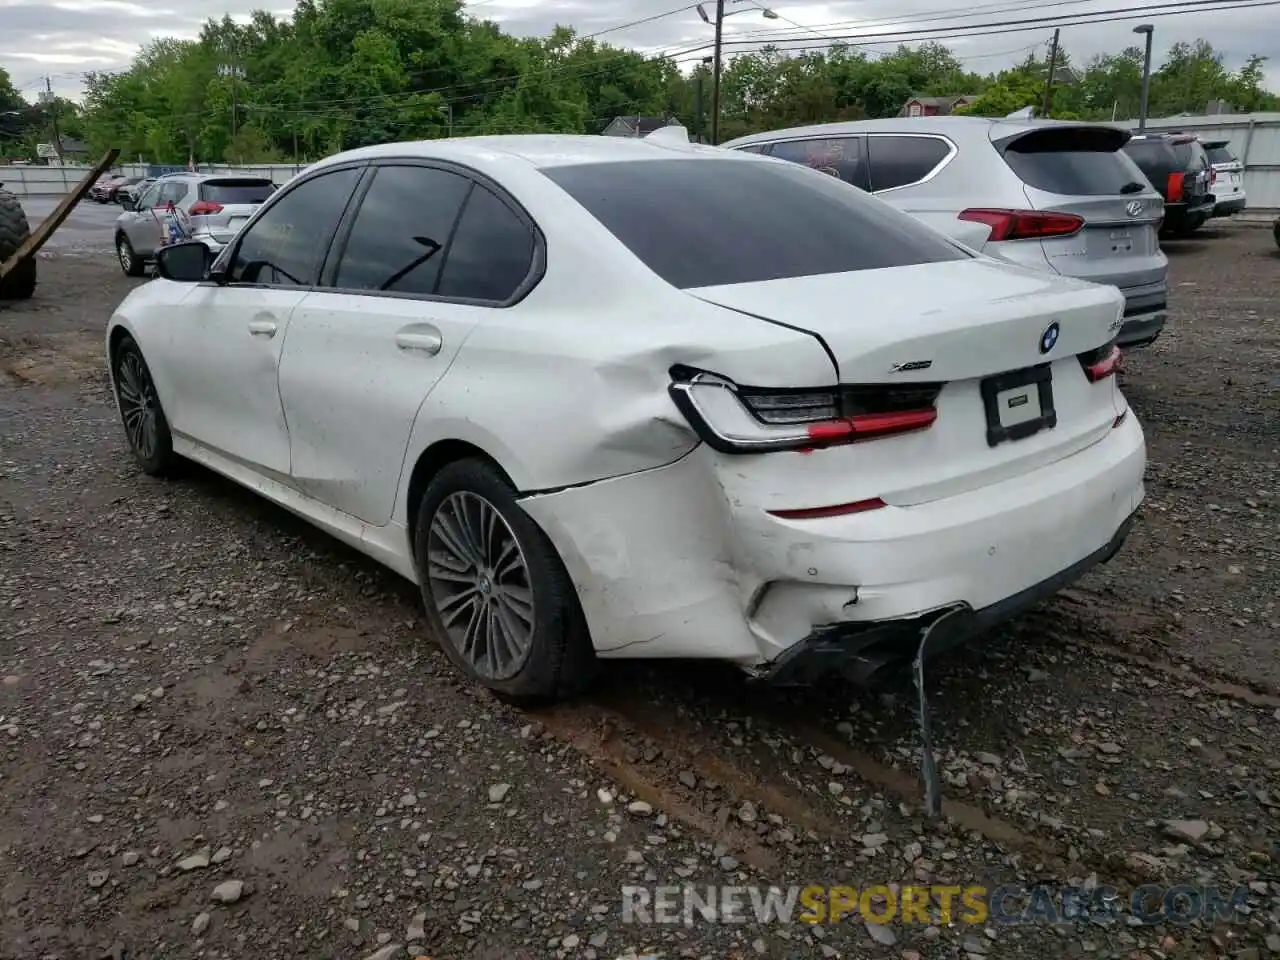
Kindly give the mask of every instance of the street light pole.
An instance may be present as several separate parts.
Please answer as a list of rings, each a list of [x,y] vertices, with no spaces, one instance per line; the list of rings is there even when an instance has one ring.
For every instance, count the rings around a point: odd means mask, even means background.
[[[726,13],[726,0],[716,0],[715,17],[713,22],[702,5],[697,3],[695,9],[702,20],[714,26],[714,42],[712,92],[711,145],[717,145],[719,140],[720,94],[722,71],[722,50],[723,22],[726,16],[748,11],[742,9]],[[756,0],[749,0],[766,19],[779,19],[779,15],[771,9],[763,6]],[[731,0],[737,4],[743,0]]]
[[[1134,33],[1145,34],[1145,50],[1143,66],[1138,133],[1141,134],[1145,132],[1148,114],[1148,105],[1153,37],[1153,26],[1149,24],[1143,24],[1134,28]]]

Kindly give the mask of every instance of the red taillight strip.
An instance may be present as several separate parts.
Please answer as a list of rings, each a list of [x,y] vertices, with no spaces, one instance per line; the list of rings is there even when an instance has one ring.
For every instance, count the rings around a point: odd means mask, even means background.
[[[839,420],[810,424],[807,429],[810,439],[820,443],[833,443],[854,442],[929,428],[937,419],[937,409],[931,407],[919,410],[865,414]]]
[[[990,227],[989,241],[995,242],[1011,240],[1049,238],[1070,236],[1081,230],[1085,222],[1082,218],[1074,214],[995,208],[970,208],[964,210],[958,215],[958,219],[985,224]]]
[[[1167,186],[1168,202],[1180,202],[1183,196],[1185,175],[1181,172],[1169,173]]]
[[[1109,354],[1101,360],[1084,366],[1085,375],[1090,382],[1097,382],[1118,372],[1122,366],[1122,353],[1118,347],[1113,346]]]
[[[831,506],[776,510],[767,511],[770,515],[782,519],[820,519],[859,513],[886,507],[886,503],[881,498],[872,498],[864,500]]]

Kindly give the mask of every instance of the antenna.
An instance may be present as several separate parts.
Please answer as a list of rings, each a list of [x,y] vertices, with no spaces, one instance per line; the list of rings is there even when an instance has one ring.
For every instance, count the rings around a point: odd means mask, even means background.
[[[660,127],[644,137],[645,140],[653,140],[661,143],[665,142],[688,145],[690,141],[687,129],[683,125],[673,124]]]

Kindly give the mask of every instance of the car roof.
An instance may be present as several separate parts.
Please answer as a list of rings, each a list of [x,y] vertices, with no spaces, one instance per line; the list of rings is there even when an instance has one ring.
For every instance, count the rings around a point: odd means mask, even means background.
[[[947,136],[980,135],[995,140],[999,140],[1033,130],[1056,126],[1077,127],[1107,127],[1125,132],[1122,128],[1112,124],[1016,117],[989,117],[958,115],[927,117],[899,117],[829,123],[774,130],[748,135],[728,141],[721,146],[729,148],[784,139],[883,133],[902,134],[925,134]]]
[[[410,141],[369,146],[334,155],[309,167],[307,172],[343,162],[389,158],[415,158],[453,161],[483,169],[518,163],[543,168],[593,163],[690,158],[737,159],[758,161],[762,158],[730,154],[719,149],[668,138],[655,139],[595,135],[516,134]]]

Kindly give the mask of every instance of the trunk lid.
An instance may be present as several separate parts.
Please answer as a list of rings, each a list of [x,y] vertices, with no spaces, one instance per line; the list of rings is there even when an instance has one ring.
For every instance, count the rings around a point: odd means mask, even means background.
[[[1163,282],[1167,274],[1167,259],[1160,249],[1158,233],[1165,201],[1122,148],[1129,138],[1127,131],[1097,125],[1047,124],[1032,126],[993,124],[992,142],[1022,183],[1029,206],[1038,211],[1072,214],[1085,221],[1081,230],[1068,236],[1015,243],[1038,242],[1050,266],[1060,274],[1128,289]]]
[[[1073,454],[1106,436],[1123,404],[1113,382],[1090,383],[1077,356],[1107,344],[1118,332],[1124,298],[1112,287],[1066,281],[1041,272],[984,259],[692,289],[687,292],[703,301],[815,334],[833,355],[841,385],[858,387],[945,383],[936,401],[937,421],[927,430],[817,452],[803,461],[813,466],[786,469],[799,504],[845,503],[865,495],[903,506],[952,495],[1013,476]],[[1049,413],[1040,429],[1023,438],[991,440],[991,432]],[[1051,325],[1057,337],[1048,352],[1040,347]],[[1031,373],[1047,374],[1047,384],[1032,383]]]

